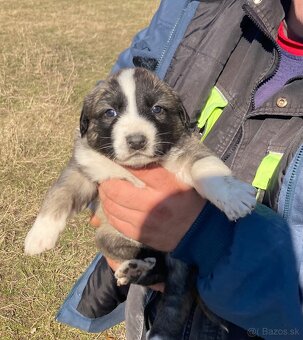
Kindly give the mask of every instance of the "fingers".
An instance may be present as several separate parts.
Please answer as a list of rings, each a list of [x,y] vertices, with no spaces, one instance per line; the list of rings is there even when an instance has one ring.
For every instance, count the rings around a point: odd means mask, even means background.
[[[110,266],[113,271],[116,271],[118,267],[119,267],[121,263],[120,263],[117,261],[113,260],[110,258],[106,257],[107,264]]]
[[[107,199],[116,202],[120,205],[129,209],[140,211],[144,211],[146,207],[152,205],[153,203],[151,199],[148,199],[153,196],[146,193],[151,189],[147,188],[138,188],[129,182],[122,180],[118,180],[114,179],[106,181],[99,185],[99,194],[102,202],[106,202]]]
[[[122,206],[114,201],[108,199],[104,199],[103,202],[103,208],[105,215],[106,213],[107,218],[110,223],[112,222],[111,219],[113,217],[120,221],[129,224],[127,225],[138,226],[143,225],[144,222],[146,218],[146,213],[139,211],[135,209],[131,209],[127,207]],[[117,225],[113,224],[111,224],[115,227]]]
[[[91,218],[89,224],[90,222],[91,226],[95,227],[96,228],[100,227],[101,223],[101,220],[95,215],[94,214]]]
[[[179,192],[189,191],[190,187],[178,181],[175,175],[160,167],[156,167],[158,168],[130,170],[132,173],[146,184],[146,188],[140,188],[136,187],[131,183],[125,180],[113,179],[101,183],[99,187],[99,193],[102,201],[107,198],[115,201],[121,205],[128,208],[140,211],[146,210],[146,207],[151,207],[156,205],[158,201],[162,200],[169,196]]]
[[[164,291],[165,286],[163,282],[162,283],[158,283],[151,285],[147,286],[150,288],[155,291],[158,291],[163,293]]]
[[[137,241],[140,242],[141,242],[141,233],[140,229],[134,227],[134,225],[128,222],[126,222],[112,215],[108,215],[108,220],[109,224],[113,226],[116,229],[127,237]]]

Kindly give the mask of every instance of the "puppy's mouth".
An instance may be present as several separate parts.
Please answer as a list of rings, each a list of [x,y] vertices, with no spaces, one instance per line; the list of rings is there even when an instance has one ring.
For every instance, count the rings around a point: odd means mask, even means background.
[[[139,167],[143,167],[151,163],[157,162],[158,158],[158,156],[157,155],[153,155],[147,154],[142,151],[138,150],[140,151],[135,151],[128,155],[124,157],[123,158],[119,157],[116,158],[116,162],[122,165],[127,166],[139,168]]]

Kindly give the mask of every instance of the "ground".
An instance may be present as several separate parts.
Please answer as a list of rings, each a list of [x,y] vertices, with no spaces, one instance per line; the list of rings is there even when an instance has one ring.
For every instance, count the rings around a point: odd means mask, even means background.
[[[0,0],[1,43],[0,60],[0,246],[0,339],[124,339],[124,325],[120,325],[103,334],[91,335],[57,323],[54,319],[56,312],[75,281],[95,256],[94,231],[88,224],[88,212],[82,213],[70,221],[56,248],[39,256],[28,257],[23,254],[23,244],[25,236],[34,220],[46,190],[55,179],[70,157],[74,131],[78,124],[83,97],[95,85],[96,81],[105,77],[118,55],[130,42],[135,32],[147,25],[159,2],[151,0],[110,1],[106,0],[12,0],[8,1]]]

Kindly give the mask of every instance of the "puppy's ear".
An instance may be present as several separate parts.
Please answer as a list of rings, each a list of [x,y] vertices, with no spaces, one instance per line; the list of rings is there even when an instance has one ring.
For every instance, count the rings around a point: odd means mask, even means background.
[[[180,109],[179,112],[180,118],[182,123],[186,129],[186,130],[190,130],[191,128],[190,118],[184,106],[181,101],[180,105]]]
[[[85,97],[81,114],[80,119],[80,133],[82,138],[86,133],[88,129],[89,125],[89,117],[90,117],[93,110],[95,97],[97,96],[100,90],[104,85],[106,81],[99,80],[101,81],[98,81],[94,89]]]
[[[89,124],[88,111],[88,104],[85,99],[81,113],[80,120],[80,132],[82,138],[86,133],[88,129]]]

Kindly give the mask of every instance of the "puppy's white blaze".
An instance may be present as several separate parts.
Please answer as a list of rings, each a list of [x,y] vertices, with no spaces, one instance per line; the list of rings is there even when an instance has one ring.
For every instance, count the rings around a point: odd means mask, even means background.
[[[129,114],[134,116],[138,116],[138,112],[136,100],[136,83],[134,77],[134,69],[126,69],[128,70],[123,70],[117,79],[120,85],[123,92],[127,99],[127,105],[125,114]]]
[[[39,215],[35,221],[33,226],[28,233],[25,239],[25,246],[24,250],[26,254],[31,255],[35,255],[40,253],[46,250],[50,250],[54,247],[59,236],[60,232],[64,230],[67,216],[61,216],[60,218],[56,219],[49,215]]]
[[[133,134],[143,134],[148,140],[145,150],[141,152],[142,157],[141,162],[136,157],[135,164],[137,161],[141,163],[136,165],[142,166],[148,163],[148,159],[144,157],[152,157],[154,153],[157,132],[155,126],[149,121],[140,116],[137,105],[136,98],[136,82],[134,76],[135,69],[126,69],[128,70],[123,70],[117,79],[122,90],[127,100],[126,110],[116,123],[112,131],[112,135],[113,145],[117,159],[122,162],[130,157],[130,152],[126,141],[126,137]],[[132,165],[132,160],[129,159],[128,165]]]

